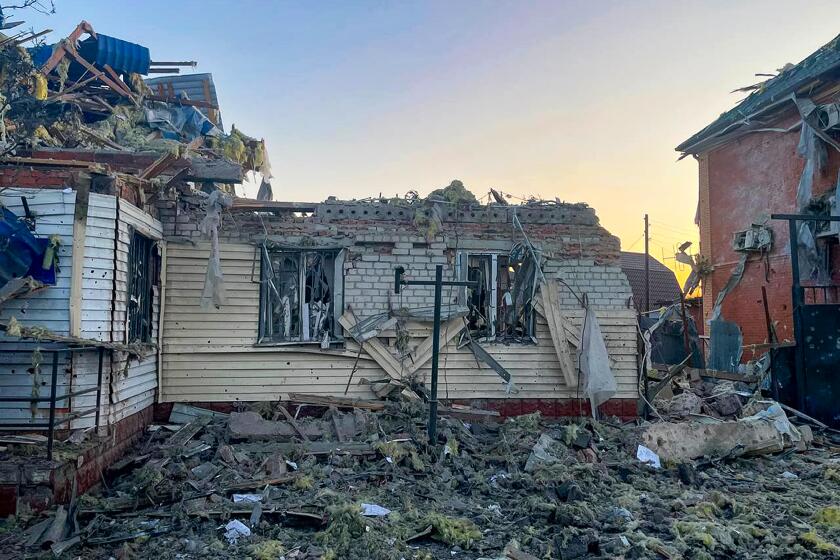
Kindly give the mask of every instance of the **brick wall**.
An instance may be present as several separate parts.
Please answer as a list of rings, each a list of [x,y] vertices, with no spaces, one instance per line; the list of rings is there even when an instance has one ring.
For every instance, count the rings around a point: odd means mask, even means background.
[[[505,255],[522,236],[514,234],[511,223],[513,207],[479,207],[461,211],[448,207],[441,212],[442,228],[431,238],[426,238],[423,226],[415,226],[415,214],[427,210],[383,203],[328,202],[318,206],[313,216],[302,217],[288,213],[275,215],[249,212],[224,212],[219,234],[221,241],[259,243],[266,239],[292,247],[346,248],[344,300],[360,317],[382,312],[390,308],[432,306],[434,290],[430,287],[409,287],[400,295],[393,294],[393,269],[398,266],[405,267],[407,278],[433,280],[436,264],[444,265],[444,278],[453,278],[457,252],[495,252]],[[564,204],[541,207],[519,207],[515,210],[529,238],[546,259],[545,275],[563,279],[580,298],[585,293],[596,308],[627,308],[631,292],[625,276],[619,267],[619,240],[600,226],[593,209],[579,204]],[[201,240],[200,223],[204,215],[201,195],[185,195],[178,201],[159,201],[158,210],[166,238]],[[570,290],[562,291],[564,307],[579,308],[580,303]],[[456,300],[458,291],[446,289],[443,302]]]
[[[704,283],[704,308],[707,319],[717,294],[726,283],[740,254],[732,250],[731,243],[734,232],[748,228],[752,222],[759,222],[773,213],[796,213],[795,196],[804,161],[796,153],[799,132],[790,133],[764,132],[747,135],[701,157],[700,191],[701,209],[701,246],[703,254],[711,257],[715,272]],[[767,261],[753,255],[747,265],[742,282],[724,299],[722,318],[738,323],[742,330],[745,344],[761,343],[767,338],[761,290],[762,285],[766,287],[772,321],[779,321],[777,331],[781,339],[793,339],[791,300],[791,279],[788,225],[786,221],[767,220],[774,234],[773,248]],[[813,194],[817,196],[834,188],[840,167],[840,154],[829,148],[827,165],[814,182]],[[704,212],[704,194],[708,197],[709,212]],[[703,193],[706,179],[708,192]]]
[[[52,188],[62,188],[75,185],[77,176],[80,171],[76,168],[62,168],[13,165],[0,165],[0,187],[29,187]]]
[[[48,462],[45,457],[45,445],[38,447],[39,455],[26,459],[18,457],[9,460],[0,465],[0,517],[15,515],[23,505],[32,510],[39,511],[49,508],[52,503],[66,503],[71,499],[75,483],[75,490],[79,496],[101,482],[108,467],[120,459],[143,435],[145,429],[152,421],[153,407],[149,406],[141,411],[125,418],[113,425],[110,435],[82,444],[80,452],[63,455],[56,454],[53,462]],[[55,437],[63,436],[60,431]]]

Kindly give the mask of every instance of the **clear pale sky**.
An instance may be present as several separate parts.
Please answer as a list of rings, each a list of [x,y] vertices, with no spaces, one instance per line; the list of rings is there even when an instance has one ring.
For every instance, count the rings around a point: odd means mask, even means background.
[[[249,135],[266,138],[273,169],[276,199],[319,201],[330,195],[347,198],[402,194],[413,188],[424,194],[457,177],[480,197],[492,187],[513,195],[586,202],[595,208],[604,226],[621,238],[623,249],[641,251],[643,214],[651,214],[652,253],[660,259],[673,256],[673,247],[688,238],[696,241],[697,165],[691,158],[677,163],[674,147],[744,97],[729,91],[759,81],[753,74],[771,72],[789,62],[797,62],[840,33],[840,2],[813,0],[598,1],[296,2],[185,0],[173,1],[57,0],[55,16],[24,15],[35,28],[52,27],[51,41],[66,35],[84,18],[98,31],[149,46],[153,60],[198,60],[197,72],[213,72],[226,127],[232,123]]]

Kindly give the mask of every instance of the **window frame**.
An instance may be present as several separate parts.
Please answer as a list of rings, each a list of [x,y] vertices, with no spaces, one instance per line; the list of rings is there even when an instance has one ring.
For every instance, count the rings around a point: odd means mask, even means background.
[[[126,283],[126,299],[125,340],[127,344],[135,343],[148,344],[153,343],[154,319],[154,288],[157,284],[159,269],[158,261],[156,253],[157,241],[129,225],[129,233],[130,237],[127,260]],[[133,300],[134,296],[140,303]]]
[[[457,276],[460,281],[466,281],[468,277],[469,261],[471,257],[479,257],[483,258],[490,257],[491,261],[490,301],[487,320],[491,327],[489,336],[485,335],[481,340],[488,341],[503,341],[509,343],[528,344],[523,340],[513,340],[506,338],[498,333],[499,311],[499,304],[501,300],[499,266],[500,257],[508,259],[510,255],[506,252],[478,251],[463,250],[457,252],[455,256]],[[528,315],[527,336],[533,344],[536,340],[536,324],[533,307]],[[467,305],[468,288],[464,286],[459,289],[458,300],[459,305]]]
[[[344,343],[343,331],[338,323],[344,309],[344,264],[346,257],[346,248],[313,248],[307,247],[285,248],[270,248],[264,244],[259,246],[260,273],[260,290],[258,320],[257,346],[284,346],[322,344],[322,340],[311,339],[308,330],[304,330],[305,323],[303,318],[309,316],[305,314],[306,302],[304,297],[299,297],[297,309],[298,317],[298,335],[290,338],[281,338],[267,333],[272,318],[269,306],[271,292],[273,284],[268,282],[267,274],[271,275],[271,281],[276,278],[271,267],[266,265],[271,263],[272,254],[280,254],[284,253],[296,255],[298,260],[297,281],[297,293],[306,293],[306,274],[305,259],[307,254],[317,254],[333,258],[333,269],[330,304],[332,311],[333,325],[328,340],[329,345]]]

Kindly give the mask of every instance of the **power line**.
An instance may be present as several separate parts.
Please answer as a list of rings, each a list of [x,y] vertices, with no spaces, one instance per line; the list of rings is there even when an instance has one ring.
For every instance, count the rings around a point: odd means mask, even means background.
[[[632,248],[644,238],[644,233],[642,233],[632,244],[627,247],[626,251],[628,251],[632,250]]]
[[[661,228],[685,235],[691,235],[693,236],[698,235],[698,231],[669,225],[658,222],[652,222],[652,225],[658,228]]]

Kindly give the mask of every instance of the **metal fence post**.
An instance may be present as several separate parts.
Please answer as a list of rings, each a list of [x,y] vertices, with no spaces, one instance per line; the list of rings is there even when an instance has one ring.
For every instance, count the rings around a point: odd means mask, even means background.
[[[98,433],[100,424],[101,389],[103,373],[103,362],[104,348],[99,346],[98,351],[98,365],[97,388],[96,404],[95,425],[96,432]]]
[[[53,442],[54,438],[55,424],[56,395],[57,391],[58,361],[58,351],[54,349],[53,354],[51,380],[51,390],[49,416],[48,436],[47,455],[48,460],[52,461]]]
[[[438,398],[438,373],[439,351],[439,344],[441,321],[442,277],[442,265],[437,265],[435,273],[434,298],[434,313],[432,351],[431,378],[431,396],[429,402],[429,412],[428,435],[429,441],[431,445],[435,445],[437,440],[437,420]]]

